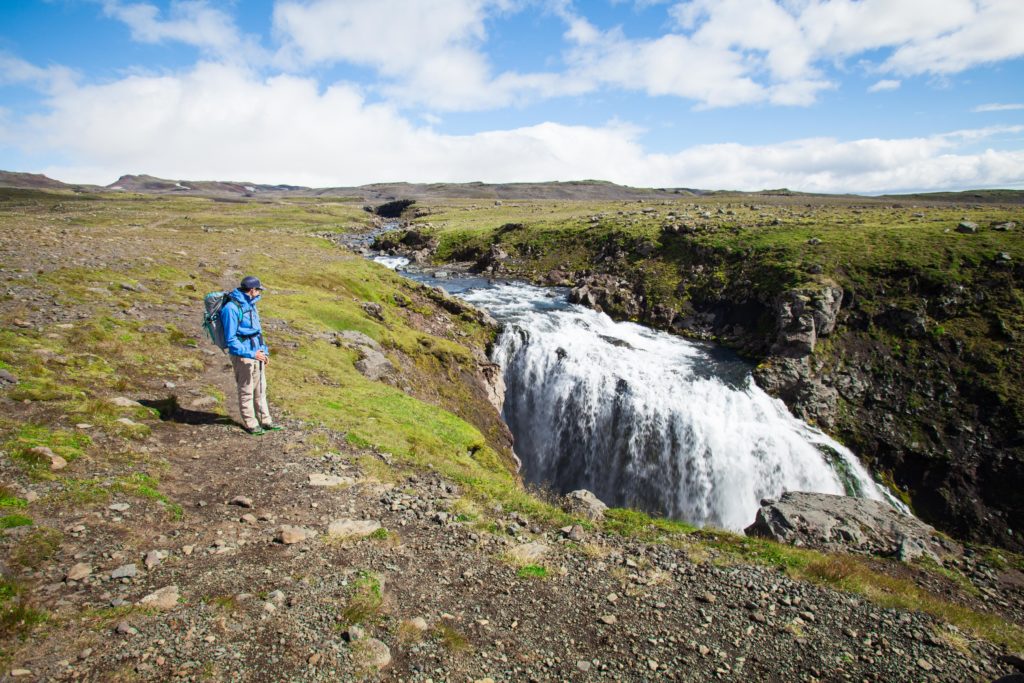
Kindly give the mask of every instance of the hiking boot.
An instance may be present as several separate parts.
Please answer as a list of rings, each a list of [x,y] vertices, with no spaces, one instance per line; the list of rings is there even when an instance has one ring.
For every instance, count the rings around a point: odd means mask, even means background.
[[[255,428],[244,428],[246,432],[250,435],[255,436],[259,436],[264,434],[267,432],[261,427],[257,427]]]
[[[271,424],[269,425],[262,425],[262,429],[265,431],[281,431],[285,428],[275,424]]]

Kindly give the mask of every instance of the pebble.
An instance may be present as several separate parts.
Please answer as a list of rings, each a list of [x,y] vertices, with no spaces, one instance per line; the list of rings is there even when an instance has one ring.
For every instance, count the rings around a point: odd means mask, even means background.
[[[281,543],[287,545],[299,543],[312,537],[316,534],[311,530],[301,527],[289,525],[283,525],[279,530],[275,540]]]
[[[717,602],[717,598],[713,593],[706,592],[697,597],[698,601],[708,604],[714,604]]]
[[[32,675],[32,671],[27,669],[14,669],[10,671],[10,677],[26,677]]]
[[[121,635],[134,635],[138,633],[138,630],[132,626],[128,621],[122,620],[116,625],[115,632]]]
[[[150,570],[159,565],[166,555],[162,551],[156,550],[151,550],[145,555],[144,562],[147,570]]]
[[[245,508],[253,508],[253,502],[251,498],[244,496],[239,495],[233,498],[228,504]]]
[[[108,509],[117,512],[124,512],[130,509],[130,504],[126,503],[116,503],[109,506]]]
[[[612,614],[607,614],[600,617],[599,616],[599,620],[603,623],[607,625],[613,625],[617,623],[617,617]]]
[[[112,571],[110,575],[112,579],[129,578],[134,578],[138,572],[136,565],[137,564],[131,563],[118,567]]]
[[[931,671],[934,667],[928,660],[921,658],[917,660],[917,664],[922,670],[927,671]]]

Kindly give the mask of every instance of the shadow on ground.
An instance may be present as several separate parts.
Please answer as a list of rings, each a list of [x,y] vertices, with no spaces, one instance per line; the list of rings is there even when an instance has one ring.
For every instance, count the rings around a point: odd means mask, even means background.
[[[193,425],[205,425],[214,424],[233,425],[237,423],[229,417],[211,412],[187,409],[179,405],[176,395],[161,399],[146,399],[138,401],[143,405],[157,410],[161,420],[171,422]]]

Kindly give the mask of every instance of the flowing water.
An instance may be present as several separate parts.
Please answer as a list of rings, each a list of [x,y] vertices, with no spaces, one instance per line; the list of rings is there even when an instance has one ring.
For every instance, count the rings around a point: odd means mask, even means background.
[[[856,495],[878,499],[886,498],[850,450],[789,413],[787,407],[755,386],[749,365],[726,350],[689,341],[633,323],[615,322],[606,315],[567,302],[564,291],[513,283],[492,284],[480,279],[439,280],[417,276],[485,309],[505,326],[492,358],[503,367],[506,386],[504,417],[515,438],[515,450],[523,464],[524,479],[563,492],[586,487],[609,505],[631,507],[697,524],[740,529],[753,522],[761,498],[776,497],[787,490]],[[402,268],[402,260],[389,260],[388,266]]]

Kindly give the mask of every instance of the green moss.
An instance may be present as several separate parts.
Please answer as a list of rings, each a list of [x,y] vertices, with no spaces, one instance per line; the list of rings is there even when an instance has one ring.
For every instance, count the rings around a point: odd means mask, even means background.
[[[371,622],[378,616],[383,602],[382,590],[380,581],[373,573],[361,571],[354,582],[347,603],[340,616],[343,627]]]
[[[1,447],[10,453],[11,457],[34,476],[41,477],[50,476],[50,458],[32,452],[34,448],[41,447],[49,448],[54,454],[60,456],[70,463],[83,455],[91,440],[88,436],[66,430],[54,429],[38,424],[25,424],[17,425],[8,421],[0,422],[0,433],[7,432],[7,436]]]
[[[640,511],[623,508],[611,508],[605,512],[604,527],[606,531],[629,537],[650,541],[663,540],[672,536],[689,534],[695,531],[695,527],[684,522],[660,518],[654,518]]]
[[[52,558],[63,539],[63,534],[58,530],[47,527],[39,527],[19,540],[11,552],[10,556],[12,564],[29,569],[37,569],[45,562]]]
[[[31,526],[34,522],[30,517],[18,514],[11,514],[9,515],[0,516],[0,529],[7,529],[24,526]]]
[[[518,577],[530,579],[543,579],[548,577],[548,571],[546,567],[535,565],[526,565],[518,569],[516,573]]]

